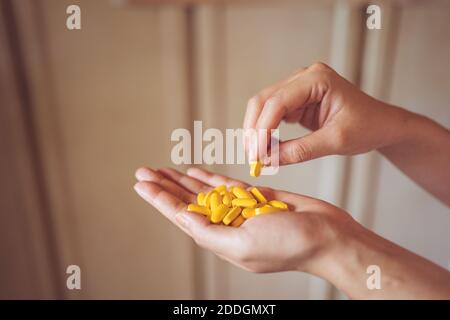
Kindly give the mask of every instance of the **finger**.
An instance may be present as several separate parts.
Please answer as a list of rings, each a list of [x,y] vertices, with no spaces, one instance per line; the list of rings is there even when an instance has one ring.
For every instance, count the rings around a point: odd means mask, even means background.
[[[271,129],[276,129],[284,117],[295,110],[311,104],[320,102],[326,91],[326,85],[320,85],[319,82],[322,79],[315,73],[305,72],[300,74],[297,78],[276,92],[266,101],[257,121],[256,128],[258,131],[258,143],[257,145],[259,152],[266,151],[270,139]]]
[[[258,185],[257,189],[258,188],[268,201],[274,200],[278,200],[284,202],[289,205],[289,210],[300,210],[308,206],[317,201],[316,199],[298,194],[280,190],[276,190],[271,188],[265,187],[259,187]]]
[[[196,214],[187,212],[177,215],[177,220],[189,233],[199,246],[212,251],[228,260],[229,259],[233,260],[236,252],[241,246],[239,233],[242,232],[239,228],[235,228],[222,225],[217,225],[209,223],[206,219]]]
[[[290,79],[285,79],[280,81],[273,85],[262,90],[256,95],[254,96],[248,101],[246,111],[244,118],[243,127],[244,129],[255,128],[259,115],[263,108],[265,102],[271,95],[277,91],[284,85],[289,82]]]
[[[332,143],[332,135],[329,128],[322,128],[318,130],[300,138],[279,142],[278,150],[274,149],[269,159],[278,159],[280,165],[285,165],[303,162],[333,154],[335,149]]]
[[[146,201],[154,207],[159,211],[166,217],[171,221],[175,223],[175,217],[176,215],[185,211],[187,206],[185,202],[184,202],[173,194],[167,191],[161,186],[155,182],[141,181],[135,184],[134,188],[139,195]]]
[[[184,174],[172,168],[162,168],[158,171],[169,179],[176,182],[182,186],[186,189],[196,194],[200,192],[205,192],[211,190],[210,186],[199,180]]]
[[[282,87],[295,80],[307,68],[303,67],[297,70],[287,77],[286,79],[279,81],[273,85],[262,90],[255,96],[250,99],[247,105],[246,113],[244,118],[243,127],[245,129],[251,128],[255,128],[260,113],[264,105],[265,101]]]
[[[215,187],[219,185],[226,185],[227,187],[236,186],[240,186],[246,188],[250,186],[243,182],[238,180],[232,179],[228,177],[210,172],[199,168],[192,167],[187,170],[188,175],[197,179],[211,186]]]
[[[252,134],[251,130],[255,128],[258,119],[263,109],[265,101],[284,84],[285,81],[281,81],[276,84],[263,90],[253,97],[248,101],[243,123],[244,135],[244,149],[246,153],[253,147],[249,144],[252,140],[251,134]]]
[[[302,108],[300,109],[294,110],[294,111],[289,113],[285,115],[284,120],[284,121],[288,123],[292,123],[299,122],[300,118],[301,120],[306,109]]]
[[[269,97],[279,90],[284,86],[295,80],[306,68],[301,68],[297,70],[286,79],[280,81],[273,85],[262,90],[248,101],[243,124],[243,129],[252,129],[256,128],[257,121],[263,109],[265,103]],[[249,145],[249,141],[250,137],[245,134],[244,137],[244,147],[245,151],[248,151]]]
[[[191,202],[191,203],[196,201],[196,194],[192,193],[172,180],[169,179],[163,175],[149,168],[141,167],[136,172],[136,178],[140,181],[149,181],[157,183],[169,192],[176,195],[183,201],[187,203]]]
[[[238,228],[234,228],[218,225],[210,224],[208,220],[202,216],[192,213],[186,211],[186,204],[174,195],[167,191],[158,184],[153,182],[145,181],[139,181],[134,187],[137,193],[166,217],[182,229],[196,241],[200,246],[213,251],[225,257],[232,257],[236,247],[239,248],[239,243]]]

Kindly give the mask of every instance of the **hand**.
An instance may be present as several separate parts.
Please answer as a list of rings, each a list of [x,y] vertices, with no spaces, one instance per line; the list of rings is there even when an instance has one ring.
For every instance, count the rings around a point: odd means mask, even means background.
[[[193,238],[198,245],[212,251],[220,257],[244,269],[255,272],[270,272],[292,270],[306,271],[314,273],[316,263],[333,247],[337,244],[350,227],[356,223],[347,213],[332,205],[322,201],[292,193],[266,188],[259,189],[269,199],[277,199],[287,203],[292,210],[288,212],[283,212],[257,216],[245,221],[239,228],[212,224],[203,216],[186,211],[187,204],[196,201],[196,194],[201,191],[205,192],[218,185],[249,187],[245,183],[195,168],[190,168],[185,175],[173,169],[162,169],[155,171],[145,168],[141,168],[135,173],[139,182],[134,186],[138,194],[157,209],[172,222]]]
[[[274,129],[278,127],[281,121],[300,124],[314,132],[310,134],[290,141],[281,142],[279,146],[279,155],[271,154],[278,157],[281,165],[297,163],[332,154],[345,155],[352,155],[362,153],[399,142],[407,136],[409,119],[414,115],[405,110],[386,104],[371,97],[362,92],[323,63],[316,63],[295,73],[287,79],[265,89],[249,100],[243,125],[244,129]],[[267,149],[266,139],[259,139],[257,147],[259,151]],[[247,150],[254,147],[249,144],[249,137],[245,142]],[[263,162],[268,165],[271,159],[265,158]],[[256,154],[254,148],[249,155]]]
[[[326,279],[352,298],[397,299],[448,299],[450,295],[450,272],[382,238],[358,224],[345,212],[325,202],[292,193],[265,188],[260,189],[268,199],[278,199],[287,203],[292,210],[288,212],[283,212],[257,216],[247,220],[238,228],[228,226],[211,224],[205,217],[186,211],[187,203],[196,201],[196,193],[209,190],[213,187],[220,185],[248,187],[245,183],[195,168],[188,169],[188,176],[173,169],[161,169],[157,171],[141,168],[136,173],[139,182],[134,186],[139,195],[156,208],[172,222],[193,238],[198,245],[212,251],[220,257],[243,269],[255,272],[271,272],[293,270],[307,272]],[[367,286],[367,267],[374,264],[382,269],[381,290],[369,290]]]

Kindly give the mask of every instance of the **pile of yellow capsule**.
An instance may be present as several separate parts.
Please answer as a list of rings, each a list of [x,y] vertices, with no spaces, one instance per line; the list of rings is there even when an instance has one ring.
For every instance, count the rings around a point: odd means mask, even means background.
[[[288,206],[284,202],[276,200],[268,201],[260,191],[255,186],[248,190],[237,186],[228,188],[224,185],[220,185],[207,193],[200,192],[197,196],[197,204],[189,204],[187,210],[193,212],[204,215],[213,223],[218,224],[222,223],[229,226],[239,227],[245,220],[258,215],[288,210]]]

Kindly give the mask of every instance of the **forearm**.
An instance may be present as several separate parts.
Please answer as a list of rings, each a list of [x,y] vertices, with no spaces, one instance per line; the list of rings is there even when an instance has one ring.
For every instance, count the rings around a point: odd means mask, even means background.
[[[425,117],[404,110],[406,121],[397,129],[401,132],[401,139],[379,149],[382,154],[409,177],[443,202],[450,206],[450,132],[446,129],[435,122]]]
[[[334,243],[316,265],[314,273],[332,283],[351,298],[358,299],[450,299],[450,272],[431,262],[406,250],[358,225],[357,232],[350,232],[340,240]],[[380,289],[369,288],[367,281],[371,274],[367,272],[368,266],[379,266],[380,274]]]

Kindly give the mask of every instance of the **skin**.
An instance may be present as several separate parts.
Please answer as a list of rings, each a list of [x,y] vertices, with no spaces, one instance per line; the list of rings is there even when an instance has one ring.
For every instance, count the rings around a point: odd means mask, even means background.
[[[377,150],[413,180],[450,207],[450,184],[450,135],[449,131],[428,118],[388,104],[368,96],[323,63],[316,63],[309,67],[296,72],[285,80],[262,90],[249,100],[243,125],[243,129],[263,129],[268,130],[277,128],[281,122],[297,123],[313,131],[306,136],[280,143],[278,156],[281,165],[298,163],[329,155],[354,155]],[[262,150],[268,149],[265,143],[269,139],[258,139],[260,145],[255,145],[245,141],[246,149],[258,148]],[[270,164],[270,157],[262,159],[265,164]],[[248,150],[250,155],[257,154],[256,150]]]
[[[237,228],[211,224],[205,217],[186,211],[187,204],[196,201],[196,194],[220,185],[249,187],[243,182],[192,167],[184,174],[169,168],[156,170],[141,168],[135,173],[139,182],[134,186],[137,193],[192,238],[198,245],[211,251],[223,259],[248,271],[257,272],[299,271],[310,273],[328,280],[351,298],[364,299],[450,299],[450,272],[408,251],[364,228],[343,210],[323,201],[288,192],[266,188],[259,188],[267,198],[285,201],[289,206],[290,211],[253,217]],[[297,163],[332,154],[351,155],[377,149],[407,175],[446,204],[450,205],[450,166],[450,132],[429,119],[374,99],[360,91],[326,65],[319,63],[298,71],[285,80],[263,90],[248,102],[243,128],[270,129],[277,128],[281,121],[297,122],[313,131],[310,135],[281,143],[278,156],[282,165]],[[382,272],[380,290],[368,290],[366,282],[368,277],[367,266],[377,264]],[[254,152],[255,147],[244,141],[248,152]],[[269,157],[263,160],[266,165],[271,161]],[[265,144],[259,144],[256,148],[266,148]]]

